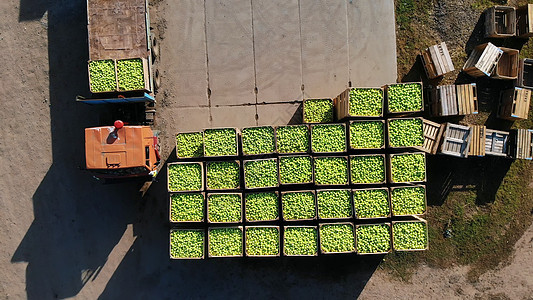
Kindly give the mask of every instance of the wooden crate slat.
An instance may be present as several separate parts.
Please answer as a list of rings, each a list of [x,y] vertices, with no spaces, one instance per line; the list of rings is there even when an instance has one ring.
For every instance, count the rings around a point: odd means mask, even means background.
[[[509,132],[494,130],[490,129],[486,129],[485,134],[485,153],[488,155],[503,156],[507,156],[507,145],[509,136]]]
[[[469,155],[478,156],[484,156],[485,154],[485,126],[481,125],[472,125],[471,127],[472,131],[471,144],[470,143]]]
[[[445,73],[444,72],[444,70],[442,68],[442,62],[439,54],[438,56],[435,50],[435,46],[432,46],[428,48],[431,56],[431,59],[438,75]]]
[[[450,54],[445,42],[442,42],[440,46],[441,53],[448,67],[446,72],[450,72],[455,70]]]
[[[430,54],[428,49],[427,49],[421,52],[421,60],[427,75],[429,79],[433,79],[438,77],[438,74],[436,69],[433,63],[432,62]]]
[[[451,123],[447,123],[445,128],[443,142],[441,148],[441,153],[461,157],[466,157],[468,156],[470,141],[471,143],[471,131],[470,127],[465,126]]]

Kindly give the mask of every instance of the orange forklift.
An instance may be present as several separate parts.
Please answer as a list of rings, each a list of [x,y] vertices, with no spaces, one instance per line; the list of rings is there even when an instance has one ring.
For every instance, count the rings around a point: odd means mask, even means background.
[[[122,90],[118,84],[112,90],[102,91],[92,89],[90,71],[89,72],[89,90],[93,94],[89,97],[77,96],[77,102],[92,105],[106,105],[105,114],[100,116],[101,123],[108,126],[85,128],[85,148],[86,170],[93,172],[95,179],[104,179],[104,182],[109,183],[137,178],[150,182],[155,178],[160,166],[159,146],[157,133],[151,129],[155,116],[155,92],[159,85],[159,74],[152,62],[158,58],[159,48],[155,36],[151,33],[148,0],[87,0],[87,22],[89,57],[88,66],[92,61],[107,60],[115,63],[115,70],[118,61],[132,59],[141,60],[143,65],[144,88],[133,90]],[[106,125],[114,122],[113,126]]]
[[[153,178],[157,175],[160,159],[158,138],[149,126],[135,126],[125,125],[123,121],[117,120],[113,126],[94,127],[85,129],[85,142],[86,168],[96,174],[95,177],[109,180],[111,179],[141,177]]]

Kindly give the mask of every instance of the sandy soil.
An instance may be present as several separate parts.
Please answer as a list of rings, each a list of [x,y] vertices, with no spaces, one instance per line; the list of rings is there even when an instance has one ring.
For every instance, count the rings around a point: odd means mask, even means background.
[[[98,124],[99,109],[75,104],[74,97],[82,90],[87,90],[86,59],[86,42],[78,37],[85,35],[85,1],[39,0],[1,0],[0,5],[0,46],[3,50],[0,92],[2,96],[0,154],[0,170],[4,175],[0,183],[0,299],[45,299],[68,298],[92,299],[207,298],[215,296],[226,298],[295,298],[305,296],[313,298],[354,298],[360,295],[362,299],[409,298],[489,298],[531,299],[533,292],[532,272],[533,266],[533,225],[517,244],[511,264],[481,276],[480,283],[472,284],[466,281],[466,267],[438,270],[423,266],[416,272],[411,283],[396,282],[377,267],[380,259],[351,257],[304,260],[282,259],[273,261],[243,260],[169,263],[166,250],[160,247],[166,243],[168,229],[165,224],[166,214],[166,192],[154,192],[142,201],[131,184],[104,186],[91,180],[91,176],[78,170],[83,150],[83,128]],[[173,132],[173,118],[158,123],[163,132]],[[164,145],[164,158],[171,154],[171,142]],[[154,184],[154,189],[164,191],[164,180]]]

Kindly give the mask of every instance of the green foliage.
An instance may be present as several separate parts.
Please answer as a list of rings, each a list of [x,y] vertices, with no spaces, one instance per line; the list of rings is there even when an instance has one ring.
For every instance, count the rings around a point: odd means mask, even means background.
[[[352,224],[324,224],[320,226],[320,240],[321,248],[324,253],[330,253],[353,252],[355,249],[355,239],[354,232]]]
[[[117,60],[117,77],[119,90],[123,91],[134,90],[141,90],[145,88],[144,75],[143,64],[141,59],[128,59],[124,60]]]
[[[349,106],[349,112],[350,116],[381,116],[383,113],[383,90],[376,88],[355,88],[350,91]]]
[[[305,192],[288,192],[282,195],[282,204],[283,216],[284,220],[299,220],[312,219],[316,217],[315,194],[312,192]]]
[[[318,213],[320,219],[324,219],[347,218],[352,217],[352,207],[351,190],[322,190],[317,192]]]
[[[178,194],[171,194],[170,198],[171,204],[170,218],[172,222],[199,222],[203,221],[204,217],[204,198],[203,194],[199,193],[182,193]]]
[[[280,183],[284,184],[307,183],[311,183],[313,179],[312,157],[308,156],[283,156],[279,158],[279,163]]]
[[[89,68],[91,91],[94,92],[100,92],[113,91],[117,88],[115,68],[115,64],[113,60],[99,60],[95,61],[89,61]]]
[[[382,189],[354,190],[353,197],[355,213],[356,217],[360,219],[369,218],[380,218],[389,216],[390,212],[389,201],[388,196],[389,198],[388,190],[386,188]]]
[[[348,184],[348,161],[346,157],[317,157],[314,159],[315,175],[315,183],[319,185],[343,185]]]
[[[245,188],[255,188],[274,187],[278,186],[278,176],[277,159],[273,158],[274,159],[268,159],[245,161],[244,166]]]
[[[422,146],[424,143],[424,138],[423,123],[421,119],[412,118],[414,119],[403,119],[389,120],[389,124],[388,128],[389,132],[389,145],[392,147],[399,147]]]
[[[350,123],[350,145],[351,149],[379,149],[383,147],[385,142],[384,135],[384,123],[381,121],[357,121]]]
[[[303,108],[303,119],[304,123],[325,123],[333,121],[333,101],[330,99],[308,99],[310,100],[305,100]]]
[[[389,85],[387,90],[388,106],[389,112],[395,113],[396,112],[404,112],[419,111],[423,109],[423,103],[422,88],[419,83],[412,83],[408,84],[395,84]]]
[[[356,244],[358,253],[381,253],[390,251],[390,230],[388,225],[380,224],[374,225],[362,225],[356,228]]]
[[[225,256],[242,256],[243,252],[243,234],[241,228],[210,228],[208,234],[209,234],[208,245],[209,252],[210,256],[218,257]]]
[[[266,154],[273,153],[276,151],[275,146],[275,142],[274,131],[273,127],[269,126],[264,126],[262,127],[254,127],[244,128],[242,131],[242,147],[243,153],[247,155]]]
[[[298,125],[296,126],[283,126],[277,127],[276,131],[277,145],[277,149],[278,153],[304,153],[309,151],[309,131],[307,125]]]
[[[246,227],[246,254],[250,256],[275,256],[279,255],[280,249],[280,238],[279,229],[275,227]]]
[[[168,186],[170,191],[178,192],[181,191],[198,191],[203,189],[203,184],[202,165],[199,163],[180,163],[176,164],[168,164],[168,175],[169,179]]]
[[[327,153],[336,152],[346,152],[346,127],[342,124],[322,124],[320,125],[311,125],[311,141],[312,151],[320,153],[329,152]]]
[[[426,176],[425,158],[425,154],[399,154],[391,156],[391,163],[392,181],[396,183],[403,182],[409,182],[424,181]]]
[[[209,222],[215,223],[224,222],[242,222],[242,200],[240,194],[220,194],[209,194],[207,198],[208,204],[208,218]]]
[[[285,228],[284,235],[284,254],[287,255],[308,256],[312,256],[317,255],[318,251],[318,235],[316,227],[302,227],[290,226]]]
[[[278,219],[278,206],[279,208],[278,195],[274,192],[266,192],[262,193],[251,193],[245,195],[245,201],[246,219],[249,221],[269,221]]]
[[[427,246],[427,224],[423,222],[398,222],[393,224],[393,237],[394,249],[398,250],[402,250],[425,249]]]
[[[215,156],[233,156],[238,154],[237,145],[237,134],[235,128],[222,128],[220,129],[206,129],[204,132],[204,155],[208,157]]]
[[[218,162],[209,162],[207,165],[206,178],[207,188],[212,189],[237,189],[240,185],[240,166],[238,162],[234,161],[220,161]]]
[[[363,155],[359,156],[350,156],[351,184],[370,183],[381,183],[385,181],[385,160],[383,156],[379,155]]]
[[[176,154],[178,158],[194,158],[203,156],[203,134],[200,132],[193,132],[191,133],[178,133],[176,136]]]
[[[396,188],[392,190],[391,195],[392,212],[394,216],[407,215],[412,215],[423,214],[426,210],[426,206],[425,187],[404,187],[400,188]]]
[[[170,256],[173,258],[202,258],[204,254],[204,232],[200,230],[191,230],[182,229],[178,230],[172,230],[170,233]]]

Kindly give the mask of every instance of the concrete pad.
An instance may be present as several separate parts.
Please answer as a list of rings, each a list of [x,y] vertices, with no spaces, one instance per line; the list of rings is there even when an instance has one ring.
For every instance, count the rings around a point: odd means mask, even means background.
[[[250,0],[218,0],[216,1],[205,1],[207,20],[207,40],[209,83],[211,91],[211,105],[231,105],[249,103],[255,103],[255,96],[254,92],[255,84],[251,4]]]
[[[346,1],[305,0],[300,2],[300,12],[302,43],[302,69],[305,98],[318,98],[335,97],[348,87],[349,75],[348,50],[347,40]],[[373,1],[365,1],[366,6],[372,6]]]
[[[274,102],[298,100],[302,100],[301,54],[299,14],[298,0],[256,0],[252,2],[255,51],[256,77],[256,85],[258,89],[257,102]]]
[[[274,126],[292,124],[302,124],[302,112],[301,103],[277,103],[275,104],[261,105],[257,105],[258,117],[258,125],[272,125]]]
[[[211,108],[211,115],[212,119],[211,123],[212,127],[235,127],[240,128],[252,126],[256,126],[256,121],[255,117],[256,113],[256,108],[254,104],[249,106],[237,106],[215,107]]]
[[[397,82],[397,71],[395,26],[394,5],[393,1],[387,0],[375,0],[371,1],[348,1],[347,6],[350,79],[353,87],[380,87],[386,84]]]
[[[169,90],[171,94],[177,98],[177,107],[190,106],[208,106],[207,87],[207,63],[206,58],[204,5],[203,1],[189,0],[182,1],[169,1],[164,3],[169,6],[162,10],[166,20],[181,20],[178,22],[167,22],[165,38],[162,42],[165,46],[161,52],[161,60],[159,69],[163,71],[162,80],[164,87]],[[174,74],[179,74],[179,76],[174,76]]]
[[[209,115],[209,108],[203,107],[201,108],[198,107],[194,108],[180,108],[177,113],[177,119],[175,119],[173,124],[176,124],[176,132],[200,131],[211,126]]]

